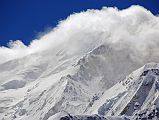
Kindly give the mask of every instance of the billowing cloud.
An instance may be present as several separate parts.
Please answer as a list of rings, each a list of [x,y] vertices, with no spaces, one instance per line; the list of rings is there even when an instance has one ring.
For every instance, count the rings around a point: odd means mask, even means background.
[[[159,16],[154,16],[151,12],[140,6],[133,6],[123,10],[119,10],[116,8],[109,8],[105,7],[100,10],[88,10],[84,12],[72,14],[67,19],[60,22],[57,27],[43,35],[38,39],[32,41],[29,46],[25,46],[22,42],[18,40],[14,42],[10,42],[8,47],[0,47],[0,63],[13,59],[25,56],[26,55],[42,51],[49,49],[59,47],[57,48],[63,47],[66,49],[68,54],[74,54],[86,52],[90,50],[99,44],[108,43],[116,49],[122,49],[129,52],[134,58],[141,60],[147,58],[152,58],[151,60],[159,58]]]

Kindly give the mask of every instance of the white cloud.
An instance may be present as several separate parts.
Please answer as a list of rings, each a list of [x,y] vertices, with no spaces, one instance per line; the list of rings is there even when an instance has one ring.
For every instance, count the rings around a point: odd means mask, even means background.
[[[159,58],[159,17],[154,15],[150,12],[144,8],[139,6],[133,6],[129,8],[124,10],[119,10],[116,8],[106,8],[106,7],[101,10],[87,10],[86,12],[76,13],[70,16],[65,20],[60,22],[58,26],[49,32],[41,36],[39,39],[33,40],[29,46],[25,46],[21,41],[10,42],[8,48],[4,47],[0,47],[0,63],[13,59],[17,58],[22,57],[29,54],[38,52],[52,48],[59,47],[57,48],[63,47],[66,49],[68,54],[75,54],[85,52],[90,50],[94,47],[100,44],[104,43],[108,43],[117,49],[124,49],[134,56],[134,59],[140,59],[151,58],[151,60]]]

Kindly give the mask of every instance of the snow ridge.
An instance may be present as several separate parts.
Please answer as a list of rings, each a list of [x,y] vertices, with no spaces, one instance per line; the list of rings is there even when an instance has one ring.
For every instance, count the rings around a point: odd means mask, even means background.
[[[143,65],[135,61],[127,54],[108,45],[104,44],[98,46],[91,51],[83,55],[70,56],[61,50],[57,51],[55,55],[51,53],[46,54],[45,51],[41,53],[35,54],[19,59],[10,61],[0,65],[1,78],[0,83],[0,119],[5,120],[35,120],[47,120],[60,118],[60,116],[69,115],[74,116],[79,115],[79,119],[84,119],[85,114],[86,115],[98,114],[95,118],[100,119],[100,115],[104,119],[117,119],[122,120],[134,117],[147,108],[151,104],[155,103],[158,99],[158,75],[159,65],[155,63],[147,64],[134,72],[134,70]],[[120,116],[118,117],[109,118],[105,116]],[[130,116],[124,118],[121,116]],[[145,90],[145,94],[141,93]],[[152,107],[149,111],[153,111]],[[64,111],[69,114],[61,112]],[[125,78],[129,73],[130,75]]]

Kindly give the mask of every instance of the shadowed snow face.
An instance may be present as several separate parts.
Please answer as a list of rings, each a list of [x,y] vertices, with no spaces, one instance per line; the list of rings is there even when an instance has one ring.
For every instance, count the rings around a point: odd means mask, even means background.
[[[145,59],[151,58],[151,61],[155,61],[159,56],[159,26],[159,17],[152,14],[147,10],[142,7],[138,6],[133,6],[129,8],[124,10],[119,10],[115,8],[104,8],[101,10],[88,10],[84,12],[78,13],[71,15],[65,20],[61,21],[58,26],[49,32],[44,34],[38,39],[32,41],[29,46],[26,46],[19,40],[9,43],[8,48],[1,46],[0,49],[0,63],[6,62],[6,61],[25,56],[32,53],[36,53],[42,51],[58,47],[59,48],[65,49],[67,54],[72,54],[70,55],[85,53],[89,51],[95,47],[101,44],[108,44],[114,48],[118,50],[124,50],[129,53],[132,58],[141,62]]]

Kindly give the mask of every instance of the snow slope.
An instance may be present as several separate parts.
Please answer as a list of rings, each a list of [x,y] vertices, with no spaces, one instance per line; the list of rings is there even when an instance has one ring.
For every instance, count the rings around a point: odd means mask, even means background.
[[[123,80],[118,83],[114,86],[108,90],[101,96],[99,100],[97,100],[87,112],[87,114],[93,114],[97,113],[105,116],[119,116],[123,115],[128,116],[132,116],[130,117],[132,120],[137,119],[135,120],[142,119],[152,119],[157,120],[159,117],[159,110],[158,106],[159,94],[159,64],[154,63],[150,63],[133,72]]]
[[[55,116],[62,111],[66,111],[72,115],[81,114],[92,114],[112,115],[113,111],[117,111],[115,115],[120,115],[123,111],[123,110],[132,99],[128,94],[134,96],[134,92],[138,86],[137,86],[132,89],[128,90],[129,86],[123,86],[124,82],[116,83],[124,79],[125,76],[129,74],[134,70],[142,65],[142,64],[133,60],[128,54],[123,51],[117,50],[109,45],[103,44],[85,53],[73,55],[67,54],[67,51],[62,50],[51,52],[50,53],[45,51],[27,56],[20,59],[13,60],[6,63],[0,65],[0,108],[0,119],[4,120],[8,120],[12,119],[17,120],[46,120],[50,118]],[[110,109],[109,105],[112,107],[111,110],[105,111],[105,106],[106,104],[106,109]],[[108,99],[109,104],[104,102]],[[110,88],[113,84],[116,87]],[[140,75],[140,71],[136,73]],[[130,115],[129,111],[126,115]],[[111,90],[111,94],[107,94],[107,92],[110,93]],[[127,98],[126,102],[123,100]],[[120,106],[125,106],[121,108]],[[114,104],[113,106],[110,104]],[[105,90],[109,89],[108,91]],[[123,105],[122,100],[124,103]]]
[[[101,10],[90,10],[72,15],[58,25],[55,29],[44,35],[37,40],[33,40],[29,46],[26,46],[20,41],[11,42],[9,48],[5,47],[0,47],[0,120],[49,120],[67,116],[69,115],[75,117],[77,116],[81,119],[89,118],[92,115],[99,119],[102,115],[102,119],[117,119],[117,117],[105,117],[108,116],[119,116],[118,119],[127,119],[122,116],[128,116],[129,119],[140,119],[146,117],[155,118],[158,113],[158,64],[146,64],[152,62],[158,63],[159,59],[158,55],[159,37],[159,17],[154,15],[142,7],[138,6],[133,6],[124,10],[119,10],[115,8],[104,8]],[[139,68],[136,72],[132,72]]]

